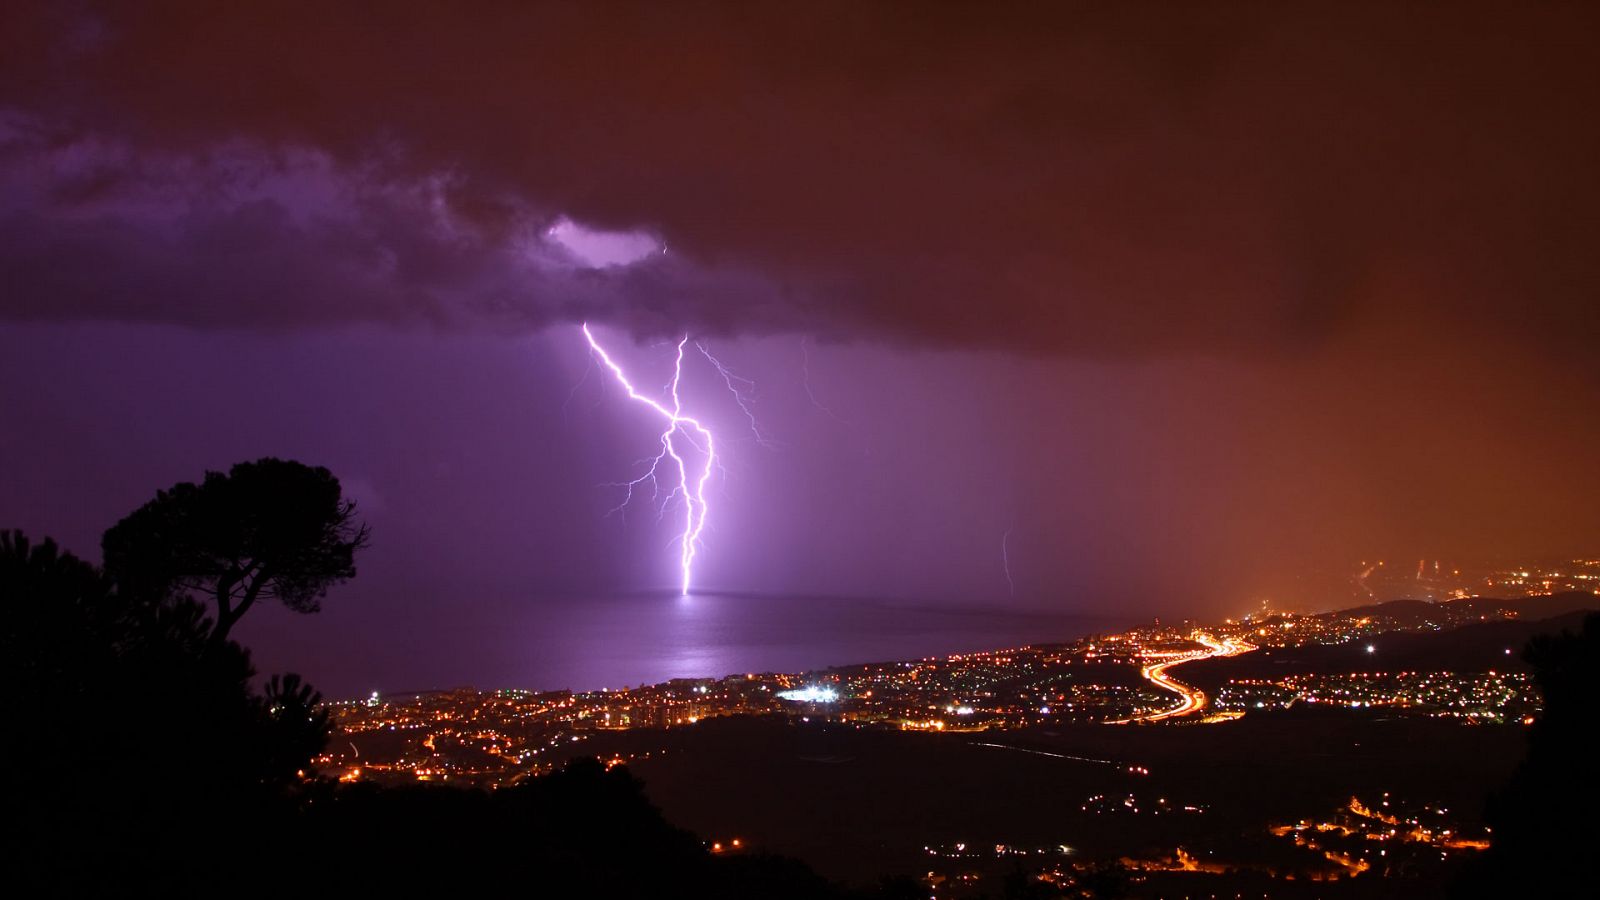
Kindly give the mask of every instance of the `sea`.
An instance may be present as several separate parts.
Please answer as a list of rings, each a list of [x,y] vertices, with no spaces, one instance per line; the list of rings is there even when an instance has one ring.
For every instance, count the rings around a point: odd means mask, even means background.
[[[911,659],[1074,640],[1085,635],[1123,631],[1132,621],[1079,615],[924,605],[910,601],[701,592],[690,596],[642,594],[596,598],[546,599],[530,606],[530,614],[478,625],[461,622],[453,629],[471,645],[453,648],[451,636],[432,634],[426,648],[431,658],[455,660],[428,683],[395,684],[396,678],[384,678],[390,689],[414,690],[470,685],[483,689],[574,690],[614,689],[682,678],[718,678],[733,674],[769,672],[799,673],[841,665]],[[405,667],[416,673],[416,657]],[[413,682],[417,674],[400,677]]]

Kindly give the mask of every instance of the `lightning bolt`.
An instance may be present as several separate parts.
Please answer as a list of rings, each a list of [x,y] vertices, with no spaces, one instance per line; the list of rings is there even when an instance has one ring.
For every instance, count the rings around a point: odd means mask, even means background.
[[[634,487],[648,480],[659,493],[659,471],[670,459],[670,467],[676,470],[676,484],[662,503],[662,510],[675,498],[681,497],[684,509],[683,527],[679,536],[681,576],[680,588],[683,596],[690,593],[694,563],[707,517],[706,486],[717,463],[714,437],[711,431],[694,417],[684,415],[679,390],[683,367],[684,349],[689,339],[686,334],[677,344],[672,378],[667,386],[671,407],[638,392],[621,368],[595,338],[586,322],[581,327],[592,354],[609,370],[631,399],[649,408],[667,423],[660,437],[661,451],[650,459],[648,471],[625,485],[629,491],[619,509],[631,502]],[[696,476],[691,474],[691,467],[679,441],[699,452],[705,459]]]

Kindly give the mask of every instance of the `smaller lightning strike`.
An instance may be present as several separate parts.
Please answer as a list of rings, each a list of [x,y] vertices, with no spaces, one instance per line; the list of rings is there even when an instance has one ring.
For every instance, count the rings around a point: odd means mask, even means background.
[[[845,424],[843,420],[828,407],[818,401],[812,388],[810,376],[810,360],[809,337],[801,337],[802,359],[802,372],[804,389],[812,405],[817,409],[841,424]]]
[[[594,359],[593,354],[590,354],[588,365],[580,378],[573,386],[562,405],[562,420],[564,425],[567,421],[568,408],[581,387],[585,384],[594,368]]]
[[[662,508],[675,497],[681,497],[684,505],[684,525],[679,537],[681,577],[680,588],[683,595],[689,595],[692,582],[693,566],[707,518],[706,486],[717,463],[714,437],[711,431],[695,418],[684,415],[679,391],[684,353],[688,340],[687,334],[677,344],[673,373],[667,387],[671,402],[670,407],[638,392],[621,368],[595,338],[585,322],[581,327],[592,354],[608,369],[630,398],[646,406],[664,419],[667,424],[660,437],[661,451],[649,461],[649,471],[627,484],[628,493],[622,507],[631,500],[633,488],[648,479],[655,486],[662,463],[669,458],[677,475],[676,484],[663,502]],[[697,477],[691,477],[689,464],[679,446],[680,439],[705,457]]]
[[[1003,571],[1007,582],[1009,591],[1011,596],[1015,596],[1015,585],[1011,570],[1008,547],[1009,545],[1009,539],[1015,527],[1007,529],[1003,534],[1001,546]]]
[[[1371,598],[1376,599],[1376,595],[1367,584],[1367,580],[1373,573],[1377,567],[1375,564],[1367,567],[1363,572],[1354,579],[1358,586]]]

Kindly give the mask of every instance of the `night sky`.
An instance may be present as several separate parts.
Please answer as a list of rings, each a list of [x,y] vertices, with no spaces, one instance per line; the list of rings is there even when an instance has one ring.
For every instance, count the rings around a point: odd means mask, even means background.
[[[287,456],[334,469],[374,530],[355,582],[336,590],[319,619],[265,625],[257,655],[292,660],[313,630],[351,659],[392,635],[445,634],[463,648],[500,616],[675,585],[674,525],[642,505],[608,516],[660,426],[592,366],[578,324],[588,320],[645,387],[659,388],[685,332],[751,382],[760,442],[715,369],[690,346],[683,395],[725,443],[697,581],[712,590],[1098,614],[1228,615],[1268,600],[1317,606],[1358,560],[1576,555],[1600,549],[1600,311],[1600,81],[1593,4],[1061,4],[995,9],[992,4],[518,4],[466,13],[434,4],[14,3],[0,17],[0,522],[97,558],[99,532],[164,487],[260,455]]]

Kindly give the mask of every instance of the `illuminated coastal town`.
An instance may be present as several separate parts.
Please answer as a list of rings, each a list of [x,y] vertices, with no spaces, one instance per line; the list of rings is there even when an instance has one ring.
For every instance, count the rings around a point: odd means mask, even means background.
[[[1412,876],[1489,846],[1477,809],[1455,809],[1410,779],[1363,778],[1347,796],[1328,793],[1294,808],[1261,805],[1240,837],[1206,845],[1196,824],[1226,818],[1235,798],[1156,761],[1165,752],[1156,742],[1232,740],[1254,727],[1310,734],[1353,728],[1386,729],[1448,744],[1452,734],[1517,735],[1541,712],[1539,693],[1519,654],[1528,634],[1596,606],[1594,591],[1543,593],[1543,580],[1514,595],[1386,602],[1318,615],[1264,611],[1223,623],[1159,623],[1067,642],[794,673],[748,673],[587,692],[458,689],[334,702],[335,737],[316,766],[346,782],[444,782],[497,789],[552,770],[581,755],[651,773],[695,764],[708,742],[746,740],[740,729],[776,728],[836,741],[917,740],[1005,759],[1080,767],[1087,778],[1060,819],[1062,833],[1031,841],[1004,834],[929,834],[915,845],[929,897],[974,897],[1013,870],[1062,889],[1111,865],[1122,878],[1153,885],[1194,876],[1228,877],[1230,884],[1271,884],[1271,896],[1301,896],[1284,887]],[[1082,822],[1101,830],[1145,836],[1143,852],[1108,855],[1085,846]],[[705,830],[712,853],[741,853],[774,841],[733,827]],[[827,766],[855,759],[856,750],[797,757],[802,764]],[[1317,738],[1293,737],[1288,752],[1315,755]],[[1586,581],[1597,564],[1581,561],[1576,574]]]
[[[749,673],[588,692],[454,689],[331,703],[342,739],[319,762],[353,778],[464,779],[491,787],[549,767],[553,749],[598,732],[688,726],[714,717],[767,715],[919,731],[979,733],[1066,723],[1143,724],[1218,723],[1259,710],[1318,704],[1493,723],[1522,721],[1539,710],[1531,678],[1516,669],[1516,645],[1504,646],[1502,667],[1460,672],[1388,668],[1376,636],[1422,635],[1489,621],[1517,621],[1529,602],[1552,609],[1551,596],[1526,601],[1467,598],[1432,603],[1399,602],[1317,615],[1273,614],[1214,625],[1152,625],[1064,644],[1031,646],[918,660],[864,664],[804,673]],[[1231,677],[1209,691],[1182,681],[1183,669],[1201,662],[1294,648],[1352,647],[1367,664],[1351,672],[1286,672],[1275,678]]]

